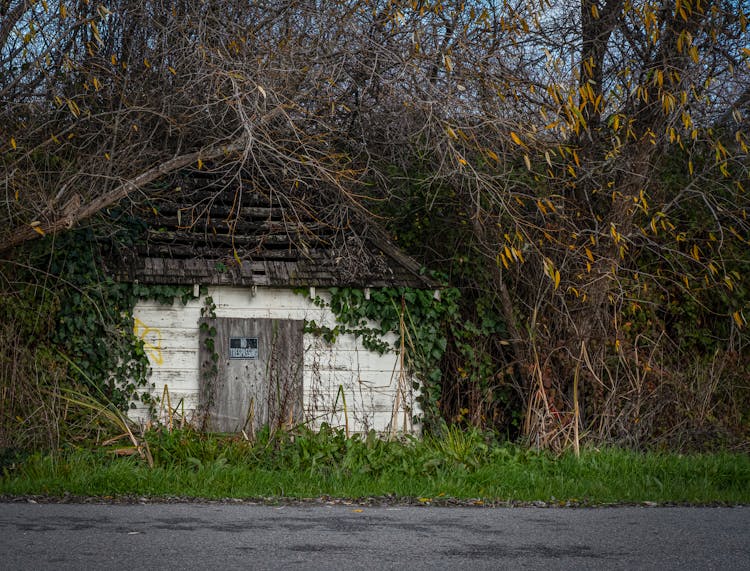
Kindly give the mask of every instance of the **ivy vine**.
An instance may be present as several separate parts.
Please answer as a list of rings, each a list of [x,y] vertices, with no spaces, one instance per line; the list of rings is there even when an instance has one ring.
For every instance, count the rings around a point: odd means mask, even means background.
[[[219,372],[218,367],[219,355],[216,348],[216,339],[217,331],[215,326],[216,312],[216,306],[212,297],[207,295],[204,299],[204,304],[201,310],[201,318],[199,328],[201,342],[206,349],[207,358],[200,363],[201,386],[202,393],[201,398],[201,409],[200,413],[202,429],[206,430],[209,420],[209,415],[215,401],[215,387]]]
[[[318,324],[314,321],[306,321],[304,331],[318,336],[333,344],[340,334],[352,334],[361,340],[365,348],[382,354],[391,349],[398,349],[401,345],[402,319],[407,364],[418,380],[420,391],[418,399],[424,415],[425,428],[429,429],[439,420],[439,403],[441,388],[441,363],[447,348],[450,323],[458,318],[459,290],[452,288],[444,288],[437,297],[433,291],[402,287],[372,289],[368,297],[363,289],[334,287],[327,290],[330,295],[330,302],[317,295],[312,300],[317,306],[329,308],[336,317],[336,324],[333,328]],[[396,334],[396,341],[392,346],[383,339],[389,333]],[[297,290],[306,294],[309,290]]]
[[[43,335],[38,333],[37,343],[63,354],[76,365],[68,370],[68,377],[77,384],[90,387],[94,394],[101,394],[122,410],[135,407],[136,399],[153,406],[155,400],[148,389],[150,365],[143,339],[138,338],[134,330],[133,310],[139,300],[152,299],[164,304],[172,304],[177,298],[184,304],[193,298],[193,286],[150,285],[117,281],[107,270],[107,262],[116,250],[134,239],[134,226],[126,224],[103,236],[90,226],[39,241],[30,248],[27,265],[16,269],[14,280],[26,284],[13,292],[17,300],[27,300],[14,306],[16,322],[39,320],[40,308],[46,308],[44,318],[51,323]],[[3,312],[10,311],[7,304]]]

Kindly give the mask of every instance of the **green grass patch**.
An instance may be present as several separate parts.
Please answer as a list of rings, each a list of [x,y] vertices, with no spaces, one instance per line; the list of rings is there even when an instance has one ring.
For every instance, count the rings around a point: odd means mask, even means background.
[[[482,499],[486,501],[530,501],[592,503],[630,502],[750,504],[750,455],[727,453],[684,455],[664,453],[639,453],[620,449],[584,450],[578,459],[572,453],[558,456],[514,445],[494,443],[479,433],[450,430],[444,438],[410,439],[398,442],[381,440],[374,436],[346,438],[343,432],[325,428],[318,433],[304,432],[270,435],[266,431],[253,444],[234,438],[199,434],[191,431],[151,432],[146,436],[154,461],[153,468],[137,456],[119,457],[106,449],[67,449],[55,455],[35,455],[4,467],[0,485],[0,494],[115,496],[137,495],[153,497],[180,496],[202,498],[310,498],[324,495],[345,498],[374,497]]]

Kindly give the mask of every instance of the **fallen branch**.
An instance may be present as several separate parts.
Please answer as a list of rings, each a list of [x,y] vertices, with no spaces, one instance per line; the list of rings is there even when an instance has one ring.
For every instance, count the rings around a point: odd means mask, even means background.
[[[134,178],[124,182],[110,192],[97,198],[74,211],[58,218],[47,225],[26,225],[16,228],[6,242],[0,246],[0,254],[5,254],[10,250],[28,241],[72,227],[76,224],[91,217],[100,211],[114,204],[159,178],[200,160],[210,160],[242,150],[245,146],[244,140],[239,140],[227,146],[215,147],[178,156],[152,168]]]

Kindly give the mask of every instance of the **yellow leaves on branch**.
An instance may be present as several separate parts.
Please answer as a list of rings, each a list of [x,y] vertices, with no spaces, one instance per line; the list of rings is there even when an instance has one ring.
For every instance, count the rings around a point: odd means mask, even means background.
[[[543,199],[539,199],[535,202],[538,209],[542,215],[547,215],[548,211],[557,212],[556,208],[551,200],[547,198]]]
[[[513,142],[518,145],[525,148],[527,147],[526,145],[521,139],[515,132],[511,131],[510,136]]]
[[[742,132],[738,130],[735,134],[735,139],[744,153],[748,153],[749,151],[748,147],[745,141],[745,136]],[[738,114],[734,117],[739,117],[739,112],[736,110],[733,111]],[[740,121],[738,119],[738,124]]]
[[[447,54],[443,56],[443,60],[446,71],[450,73],[453,69],[453,64],[451,59],[449,55],[448,56]]]
[[[682,20],[686,22],[688,21],[688,17],[693,14],[693,8],[691,0],[675,0],[675,15],[679,15]],[[700,2],[697,2],[696,8],[701,12]]]
[[[639,192],[639,196],[633,198],[634,202],[637,206],[641,208],[644,214],[648,214],[649,209],[649,205],[646,199],[646,193],[642,188]]]
[[[70,99],[67,99],[66,102],[68,108],[73,115],[77,118],[79,117],[80,113],[80,109],[76,103],[76,102]]]
[[[745,324],[746,326],[747,321],[739,310],[732,313],[732,317],[735,322],[739,328],[743,328]]]
[[[610,233],[613,239],[615,244],[619,244],[622,240],[622,236],[617,230],[614,223],[610,223]]]
[[[677,103],[677,99],[673,95],[669,93],[662,93],[661,98],[662,105],[665,115],[669,115],[676,107]]]
[[[727,160],[728,152],[727,150],[718,139],[714,142],[716,162],[717,164],[723,160]]]
[[[661,88],[663,87],[664,79],[664,74],[662,70],[658,69],[656,69],[653,73],[653,78],[652,83],[657,86]]]
[[[509,135],[512,141],[517,145],[525,149],[529,148],[528,146],[515,131],[510,131]],[[528,171],[532,171],[531,159],[528,154],[524,154],[523,157],[524,163]]]
[[[728,275],[725,275],[724,280],[724,282],[726,286],[729,291],[733,291],[734,290],[734,286],[732,278]]]
[[[515,262],[523,264],[525,261],[521,249],[511,245],[505,244],[500,250],[497,256],[498,265],[501,263],[505,269],[509,269],[510,265]],[[506,233],[506,240],[510,241],[510,236]]]
[[[750,244],[750,240],[747,240],[741,236],[733,226],[729,226],[728,228],[731,233],[738,239],[742,242],[748,244]]]
[[[694,244],[691,250],[691,255],[696,261],[700,261],[701,255],[702,252],[697,244]]]
[[[545,257],[543,267],[545,275],[551,279],[555,290],[559,288],[561,277],[559,270],[555,268],[554,263],[551,259]]]
[[[90,28],[95,39],[98,44],[102,45],[103,43],[100,33],[97,26],[96,25],[93,21],[90,21],[89,24]]]
[[[41,223],[38,221],[34,221],[30,223],[30,227],[37,233],[41,236],[45,236],[45,232],[44,231],[41,227]]]
[[[620,123],[621,117],[625,117],[619,114],[615,114],[612,118],[612,125],[613,129],[615,132],[619,131],[620,127]]]

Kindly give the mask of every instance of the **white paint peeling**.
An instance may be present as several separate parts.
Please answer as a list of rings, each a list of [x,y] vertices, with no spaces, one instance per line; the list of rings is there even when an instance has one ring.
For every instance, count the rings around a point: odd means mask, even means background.
[[[402,381],[402,396],[396,398],[400,380],[398,355],[394,350],[382,355],[364,348],[360,340],[349,334],[339,335],[334,344],[307,332],[304,336],[303,405],[304,423],[314,429],[325,422],[337,427],[348,425],[351,432],[364,432],[371,429],[381,432],[404,431],[404,417],[407,421],[406,431],[415,431],[410,419],[419,412],[411,388],[411,380]],[[193,300],[184,305],[177,301],[171,306],[147,300],[138,303],[134,311],[137,334],[143,338],[152,368],[150,380],[154,385],[152,395],[161,397],[165,384],[169,390],[172,407],[183,406],[189,419],[194,419],[199,402],[199,337],[198,322],[203,300]],[[216,317],[307,320],[323,326],[334,327],[337,321],[331,311],[317,306],[309,299],[282,288],[239,288],[222,286],[209,288],[208,294],[214,300]],[[132,413],[133,418],[145,420],[149,414],[142,405]],[[329,293],[311,288],[310,293],[328,301]],[[392,346],[397,336],[390,334],[384,339]],[[397,426],[391,426],[397,418]],[[398,402],[398,411],[393,410]]]

